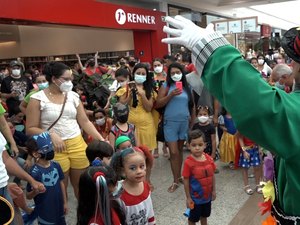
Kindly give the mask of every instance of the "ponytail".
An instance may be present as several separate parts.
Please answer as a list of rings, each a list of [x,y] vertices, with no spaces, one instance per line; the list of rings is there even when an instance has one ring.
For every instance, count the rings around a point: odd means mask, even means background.
[[[100,172],[96,172],[93,177],[95,181],[96,185],[97,193],[97,197],[95,211],[95,220],[97,220],[98,210],[105,225],[112,225],[111,218],[111,209],[110,204],[109,191],[107,185],[107,184],[104,173]]]

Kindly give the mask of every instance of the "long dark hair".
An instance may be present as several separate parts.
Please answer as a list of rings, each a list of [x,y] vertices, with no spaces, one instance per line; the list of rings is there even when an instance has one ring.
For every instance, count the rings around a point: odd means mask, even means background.
[[[168,88],[169,87],[173,84],[175,84],[171,77],[171,69],[173,68],[177,68],[181,71],[182,75],[181,81],[182,83],[183,89],[187,92],[188,98],[188,102],[189,110],[190,114],[192,114],[193,106],[194,108],[194,103],[192,93],[188,83],[186,79],[186,73],[184,69],[181,65],[181,64],[175,62],[175,63],[170,64],[170,65],[168,68],[166,80]]]
[[[146,94],[147,99],[150,99],[152,95],[153,89],[153,78],[149,72],[149,70],[146,64],[139,63],[135,65],[132,72],[132,80],[134,80],[134,75],[137,69],[142,68],[144,68],[146,72],[146,80],[143,84],[144,89]]]
[[[66,70],[70,70],[70,68],[68,66],[61,62],[55,61],[54,61],[47,63],[44,67],[43,72],[46,76],[46,80],[50,83],[52,83],[52,77],[58,78],[62,76]]]
[[[117,213],[122,224],[126,224],[125,215],[120,206],[115,200],[110,200],[108,186],[116,186],[117,182],[117,178],[116,174],[113,169],[107,166],[101,166],[99,167],[91,167],[86,170],[80,177],[79,186],[79,196],[77,212],[77,225],[87,225],[91,219],[93,217],[97,218],[97,215],[100,215],[105,225],[113,225],[111,209],[114,209],[116,213]]]

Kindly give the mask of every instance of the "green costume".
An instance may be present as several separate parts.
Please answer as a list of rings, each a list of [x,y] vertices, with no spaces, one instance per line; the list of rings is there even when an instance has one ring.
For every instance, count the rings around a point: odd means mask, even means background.
[[[298,170],[300,170],[300,139],[299,135],[300,125],[300,90],[292,93],[288,94],[283,91],[269,85],[262,79],[259,72],[251,65],[242,58],[240,53],[223,38],[220,34],[216,33],[212,39],[207,41],[201,40],[193,49],[193,56],[196,67],[198,71],[202,72],[202,79],[204,83],[209,90],[232,115],[238,129],[241,133],[265,148],[270,149],[277,155],[275,166],[277,189],[276,202],[286,215],[295,216],[300,216],[300,175]],[[288,217],[288,223],[280,223],[283,224],[300,224],[300,218],[293,217],[293,218]]]

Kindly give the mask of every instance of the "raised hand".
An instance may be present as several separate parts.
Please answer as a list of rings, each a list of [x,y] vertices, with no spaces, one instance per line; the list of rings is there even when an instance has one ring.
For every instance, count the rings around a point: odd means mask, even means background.
[[[167,23],[171,25],[176,28],[171,28],[167,26],[164,26],[163,31],[168,34],[175,37],[171,37],[162,39],[163,44],[164,43],[171,44],[177,44],[185,46],[191,50],[192,50],[196,43],[204,37],[205,37],[215,32],[213,29],[213,24],[209,24],[206,28],[202,28],[198,26],[191,21],[181,16],[178,15],[174,18],[167,16],[166,19],[165,19]]]

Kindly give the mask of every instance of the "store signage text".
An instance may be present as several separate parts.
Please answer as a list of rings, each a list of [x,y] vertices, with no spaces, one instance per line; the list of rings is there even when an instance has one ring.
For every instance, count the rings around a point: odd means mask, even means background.
[[[117,9],[115,13],[115,18],[118,23],[118,24],[122,25],[126,23],[126,22],[130,23],[149,24],[155,24],[155,18],[154,16],[137,14],[138,13],[124,13],[126,12],[122,9]]]

